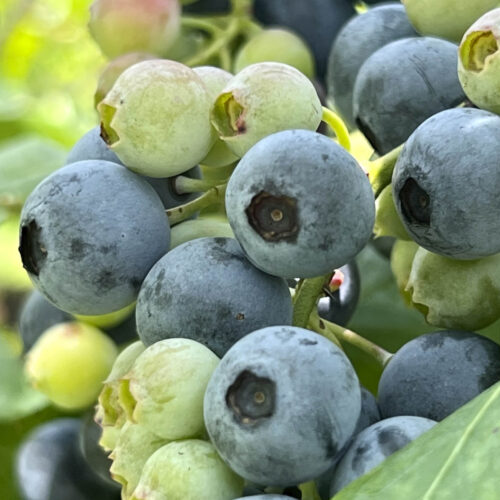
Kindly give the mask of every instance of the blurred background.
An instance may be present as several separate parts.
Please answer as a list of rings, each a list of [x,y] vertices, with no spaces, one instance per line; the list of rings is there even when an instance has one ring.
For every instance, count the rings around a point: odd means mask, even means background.
[[[13,457],[22,437],[37,424],[63,414],[49,404],[43,396],[29,387],[24,380],[20,355],[22,347],[16,329],[19,308],[31,284],[20,263],[17,251],[18,229],[18,214],[26,195],[48,174],[62,165],[69,148],[81,135],[97,123],[97,116],[92,104],[98,73],[106,61],[87,31],[89,0],[0,0],[0,498],[4,500],[18,500],[18,494],[14,486]]]

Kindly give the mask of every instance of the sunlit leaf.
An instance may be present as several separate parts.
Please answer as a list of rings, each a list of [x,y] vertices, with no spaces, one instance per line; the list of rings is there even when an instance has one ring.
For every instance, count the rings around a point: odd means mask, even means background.
[[[21,206],[26,198],[36,185],[52,172],[63,165],[66,157],[66,150],[53,141],[30,135],[24,135],[4,141],[0,143],[0,206]]]
[[[500,460],[498,458],[500,451],[500,382],[451,415],[403,449],[391,456],[378,467],[351,484],[335,496],[334,500],[443,500],[476,499],[493,500],[499,497]]]

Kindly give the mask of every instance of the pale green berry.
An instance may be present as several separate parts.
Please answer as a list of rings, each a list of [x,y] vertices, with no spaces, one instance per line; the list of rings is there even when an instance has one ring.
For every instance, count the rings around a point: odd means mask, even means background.
[[[200,77],[206,86],[210,96],[211,103],[214,103],[218,95],[234,75],[222,69],[212,66],[202,66],[192,68]],[[203,165],[213,167],[224,166],[229,164],[235,162],[238,158],[218,136],[216,130],[212,127],[212,131],[215,142],[205,158],[201,162]]]
[[[113,462],[110,469],[110,472],[113,479],[122,485],[122,499],[125,500],[130,497],[138,484],[145,464],[152,454],[166,444],[168,441],[159,437],[144,427],[140,425],[127,422],[120,430],[115,446],[110,456]]]
[[[211,120],[220,137],[234,154],[241,157],[258,141],[269,135],[283,130],[298,129],[316,130],[322,119],[322,106],[315,89],[310,80],[298,70],[288,65],[274,62],[264,62],[248,66],[231,79],[215,101],[211,114]]]
[[[429,252],[423,248],[419,248],[414,257],[411,271],[406,288],[411,294],[412,302],[425,316],[426,321],[431,325],[449,329],[454,329],[474,331],[485,327],[497,320],[500,316],[500,253],[477,260],[455,260]]]
[[[407,305],[411,305],[411,293],[406,289],[411,270],[414,257],[419,247],[413,240],[408,241],[402,240],[396,240],[392,249],[390,257],[390,263],[392,272],[395,278],[398,289]]]
[[[93,404],[96,400],[104,380],[108,376],[117,355],[117,347],[107,335],[93,326],[77,322],[69,322],[55,325],[44,332],[33,346],[28,353],[25,367],[27,375],[33,386],[42,392],[56,405],[66,409],[83,409]]]
[[[119,380],[130,371],[134,362],[141,353],[145,350],[145,346],[139,341],[133,343],[123,350],[117,357],[109,374],[104,382],[98,398],[98,403],[96,407],[95,421],[102,427],[102,432],[100,443],[103,448],[110,451],[115,447],[117,438],[121,428],[126,423],[126,417],[119,403]]]
[[[117,311],[106,314],[100,315],[88,316],[90,315],[74,315],[77,320],[85,323],[89,324],[98,328],[106,329],[111,328],[118,325],[131,315],[135,309],[135,301],[133,303]]]
[[[96,108],[111,89],[119,76],[129,67],[143,61],[158,58],[155,55],[141,52],[131,52],[119,56],[108,63],[102,71],[99,77],[97,87],[94,96],[94,104]]]
[[[214,141],[209,118],[211,103],[210,95],[202,80],[191,68],[174,61],[157,59],[140,62],[126,69],[119,77],[110,91],[97,107],[101,118],[101,135],[108,145],[128,168],[140,174],[152,177],[169,177],[185,172],[201,161],[211,149]]]
[[[130,500],[198,500],[202,499],[219,500],[230,500],[242,496],[244,481],[231,470],[222,460],[211,443],[199,440],[184,440],[170,443],[161,448],[153,454],[145,464],[139,483]]]
[[[314,77],[314,56],[304,40],[295,33],[289,30],[281,28],[269,28],[261,31],[248,40],[240,49],[235,59],[234,66],[235,73],[254,63],[270,61],[284,63],[294,67],[311,79]]]
[[[148,347],[136,360],[132,368],[120,381],[119,400],[129,420],[142,425],[162,438],[172,440],[200,436],[204,431],[203,408],[204,393],[209,380],[219,361],[218,357],[204,345],[189,339],[181,338],[174,338],[160,341]]]
[[[460,41],[463,35],[470,25],[483,14],[498,6],[498,0],[401,0],[405,7],[406,11],[411,23],[420,34],[428,36],[434,36],[456,42]]]
[[[166,51],[174,42],[178,35],[181,22],[180,18],[181,10],[178,0],[143,0],[139,1],[121,0],[94,0],[90,8],[89,30],[105,55],[111,58],[127,53],[140,51],[151,52],[160,56],[164,55]]]
[[[393,198],[392,187],[390,184],[384,188],[375,201],[376,211],[375,224],[373,230],[375,237],[391,236],[405,240],[411,240],[396,210]]]
[[[487,13],[477,20],[466,32],[459,47],[458,70],[459,80],[466,95],[474,104],[482,109],[500,114],[500,7]]]

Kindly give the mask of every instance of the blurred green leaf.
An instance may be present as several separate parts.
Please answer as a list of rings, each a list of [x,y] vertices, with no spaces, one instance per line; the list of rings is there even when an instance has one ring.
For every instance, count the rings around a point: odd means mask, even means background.
[[[18,291],[20,292],[29,290],[32,286],[27,272],[24,270],[18,249],[19,233],[19,217],[15,215],[6,220],[0,227],[0,289],[5,290]]]
[[[388,458],[385,462],[351,484],[333,498],[337,500],[402,500],[443,500],[472,499],[491,500],[499,498],[500,461],[497,459],[500,448],[500,382],[499,382],[437,425],[406,447]]]
[[[12,349],[8,342],[0,335],[0,422],[11,421],[35,413],[48,406],[49,402],[47,398],[39,392],[31,388],[24,375],[22,360]]]
[[[357,257],[361,279],[361,295],[359,304],[353,317],[348,326],[352,330],[393,353],[412,338],[437,329],[428,325],[420,313],[414,309],[410,309],[404,302],[398,290],[395,279],[391,271],[389,260],[379,254],[372,246],[368,245]],[[362,384],[376,394],[379,379],[382,371],[380,367],[372,358],[353,347],[345,346],[345,350],[354,366]]]
[[[0,206],[21,207],[27,197],[38,183],[55,170],[63,165],[66,157],[65,149],[53,141],[32,135],[23,135],[0,142]]]

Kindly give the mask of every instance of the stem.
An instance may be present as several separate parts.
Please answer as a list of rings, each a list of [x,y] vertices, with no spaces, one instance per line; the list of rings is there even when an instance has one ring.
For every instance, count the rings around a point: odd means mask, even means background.
[[[351,148],[351,144],[350,137],[348,130],[344,122],[338,115],[328,108],[323,106],[322,121],[328,124],[335,134],[340,145],[350,152]]]
[[[240,18],[233,18],[231,21],[226,30],[221,30],[220,35],[216,36],[212,42],[203,50],[186,61],[186,65],[191,67],[200,65],[206,62],[213,56],[217,56],[221,49],[229,44],[234,37],[238,34],[240,25]]]
[[[221,180],[194,179],[180,175],[175,177],[173,181],[174,188],[178,195],[192,193],[205,192],[212,188],[216,187],[217,185],[221,184]]]
[[[222,69],[231,73],[232,71],[232,65],[231,56],[228,46],[223,46],[225,47],[222,47],[219,53],[219,60],[221,69]]]
[[[343,349],[340,342],[336,335],[327,328],[324,321],[320,318],[318,314],[313,312],[310,316],[308,324],[308,329],[309,329],[319,334],[329,340],[340,348]]]
[[[368,173],[369,179],[376,198],[384,188],[391,183],[393,171],[397,160],[404,144],[402,144],[385,155],[371,162],[370,163]]]
[[[208,18],[202,18],[186,16],[182,16],[181,19],[182,26],[188,28],[202,30],[207,32],[214,36],[218,36],[224,31],[216,25]]]
[[[234,16],[239,16],[248,17],[251,15],[253,0],[231,0],[231,14]]]
[[[376,360],[382,368],[385,367],[389,360],[392,358],[393,354],[374,343],[354,332],[341,326],[318,317],[317,312],[312,312],[310,323],[316,322],[320,326],[320,331],[316,330],[319,333],[326,336],[325,331],[334,336],[339,340],[356,347]],[[314,318],[315,315],[318,319]]]
[[[206,191],[203,195],[187,203],[168,210],[166,212],[170,225],[170,227],[187,219],[200,210],[219,203],[223,202],[227,185],[227,183],[215,186]]]
[[[306,328],[312,311],[315,309],[318,299],[322,292],[325,282],[329,282],[332,273],[328,273],[330,274],[304,280],[298,290],[296,291],[293,309],[293,325],[299,327]]]

